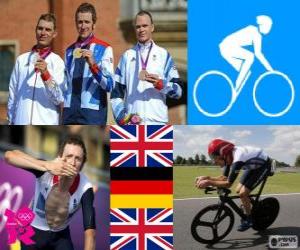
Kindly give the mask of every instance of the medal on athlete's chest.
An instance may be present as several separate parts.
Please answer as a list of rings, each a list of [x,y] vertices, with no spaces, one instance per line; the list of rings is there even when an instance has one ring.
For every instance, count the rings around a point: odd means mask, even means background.
[[[149,73],[145,70],[141,70],[139,74],[139,79],[143,81],[147,80],[146,79],[146,75]]]
[[[77,48],[73,50],[73,58],[78,59],[79,57],[80,59],[82,55],[82,51],[81,48]]]
[[[146,70],[150,54],[150,53],[152,49],[153,43],[151,43],[150,47],[147,53],[147,55],[145,61],[143,57],[142,57],[140,45],[138,47],[138,52],[140,57],[142,69],[139,73],[139,78],[140,80],[145,81],[148,74],[147,70]]]

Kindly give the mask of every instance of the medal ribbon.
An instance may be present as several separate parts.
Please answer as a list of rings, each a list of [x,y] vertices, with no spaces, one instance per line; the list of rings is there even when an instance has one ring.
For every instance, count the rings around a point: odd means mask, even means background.
[[[40,49],[37,48],[37,45],[35,45],[32,49],[32,51],[38,53],[40,57],[44,60],[45,60],[45,59],[52,51],[51,47],[48,47]]]
[[[52,51],[51,47],[39,48],[38,49],[36,44],[32,49],[32,52],[38,53],[39,57],[44,60],[46,59],[46,58]],[[32,99],[31,108],[30,121],[30,125],[32,125],[33,117],[34,102],[35,98],[35,91],[37,79],[37,75],[38,71],[35,67],[34,70],[36,74],[33,89]],[[32,56],[28,57],[31,58],[31,57]]]
[[[90,45],[91,40],[94,38],[94,34],[92,33],[83,41],[79,40],[79,38],[78,38],[76,43],[75,44],[75,48],[81,48],[87,46],[89,43]]]
[[[152,49],[153,43],[151,42],[150,48],[149,48],[147,56],[145,61],[144,62],[143,58],[141,54],[141,50],[140,52],[141,49],[139,44],[138,46],[139,54],[141,59],[142,69],[142,70],[146,70],[147,64],[148,64],[148,60],[150,55],[150,53]]]

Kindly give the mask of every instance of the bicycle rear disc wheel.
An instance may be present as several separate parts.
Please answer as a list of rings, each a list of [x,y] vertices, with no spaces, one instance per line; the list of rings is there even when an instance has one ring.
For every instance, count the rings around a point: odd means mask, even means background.
[[[265,229],[269,227],[276,219],[278,215],[280,209],[280,205],[278,200],[276,198],[272,197],[268,197],[258,202],[258,203],[253,209],[252,216],[253,220],[253,224],[252,228],[255,230],[260,231]]]
[[[191,225],[191,231],[193,238],[197,241],[201,243],[208,244],[213,244],[218,242],[227,236],[232,229],[234,222],[234,215],[231,209],[226,206],[216,205],[210,205],[199,212],[194,218]]]

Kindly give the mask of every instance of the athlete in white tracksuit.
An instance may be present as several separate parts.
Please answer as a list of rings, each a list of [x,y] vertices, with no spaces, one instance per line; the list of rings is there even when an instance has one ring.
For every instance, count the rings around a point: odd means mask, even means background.
[[[136,34],[138,42],[135,46],[124,53],[121,58],[115,73],[115,84],[111,96],[111,100],[114,116],[118,124],[126,124],[123,119],[129,114],[137,114],[141,119],[141,124],[164,124],[168,122],[168,109],[166,103],[166,96],[173,98],[178,99],[182,96],[182,90],[179,84],[180,82],[179,76],[173,60],[168,52],[154,43],[152,39],[152,34],[154,27],[151,14],[145,11],[141,11],[136,16]],[[142,71],[145,74],[141,77]]]
[[[9,124],[18,125],[26,125],[30,124],[37,125],[55,125],[59,124],[59,115],[60,107],[63,103],[63,99],[62,90],[65,83],[64,70],[65,69],[63,60],[57,55],[51,51],[50,44],[53,39],[56,35],[55,26],[55,17],[51,14],[45,14],[40,17],[36,29],[36,35],[37,43],[33,48],[31,52],[26,52],[18,57],[10,79],[9,88],[8,108],[7,113]]]
[[[48,84],[42,80],[40,71],[35,73],[33,59],[37,53],[34,52],[28,52],[18,57],[10,80],[9,88],[8,111],[8,119],[10,124],[19,125],[26,125],[30,124],[39,125],[59,125],[59,104],[64,102],[61,88],[64,83],[64,62],[59,56],[52,52],[47,57],[45,60],[48,65],[48,70],[52,78],[53,84]]]

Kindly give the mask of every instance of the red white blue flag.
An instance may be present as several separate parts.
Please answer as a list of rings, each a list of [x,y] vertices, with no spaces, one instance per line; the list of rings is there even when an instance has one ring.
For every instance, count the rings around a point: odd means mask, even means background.
[[[113,167],[171,167],[173,164],[173,126],[169,125],[137,125],[117,126],[115,125],[110,127],[110,166]]]
[[[134,249],[143,250],[151,250],[155,249],[160,250],[160,249],[169,250],[173,249],[173,209],[170,208],[166,209],[152,209],[134,208],[130,209],[110,209],[110,219],[111,245],[110,250],[130,250]]]

